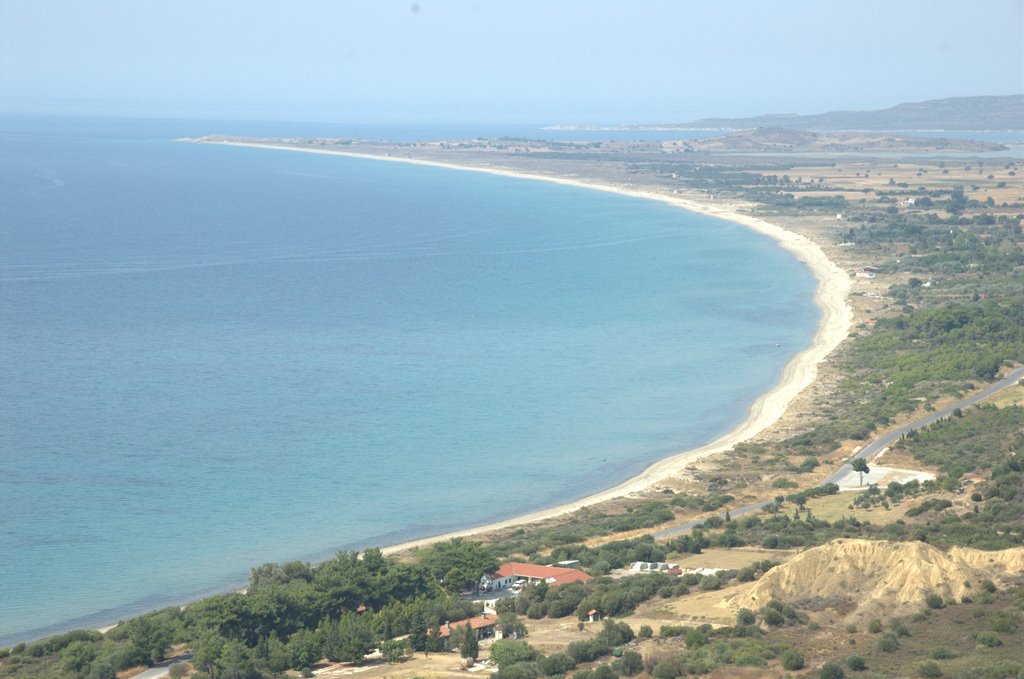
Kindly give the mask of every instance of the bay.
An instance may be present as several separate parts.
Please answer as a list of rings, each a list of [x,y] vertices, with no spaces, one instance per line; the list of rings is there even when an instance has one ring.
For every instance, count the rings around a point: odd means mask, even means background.
[[[658,459],[716,438],[742,421],[751,403],[777,381],[786,362],[809,343],[818,319],[809,270],[768,239],[734,224],[649,201],[577,188],[445,169],[263,150],[174,143],[171,139],[200,132],[193,121],[20,120],[4,120],[0,144],[0,645],[85,625],[98,625],[243,584],[250,568],[267,561],[324,559],[336,550],[386,544],[498,520],[571,500],[616,485]]]

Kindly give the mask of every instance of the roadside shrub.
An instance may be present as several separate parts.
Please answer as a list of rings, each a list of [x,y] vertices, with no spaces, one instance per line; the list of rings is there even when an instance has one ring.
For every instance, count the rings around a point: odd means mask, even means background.
[[[789,649],[783,653],[780,659],[782,668],[786,670],[799,670],[805,668],[805,658],[795,649]]]

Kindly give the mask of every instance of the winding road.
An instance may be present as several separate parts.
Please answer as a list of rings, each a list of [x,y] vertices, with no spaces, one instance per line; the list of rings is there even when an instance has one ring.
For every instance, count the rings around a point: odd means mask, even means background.
[[[914,421],[891,430],[875,439],[852,456],[850,460],[858,458],[870,460],[910,431],[921,429],[949,416],[957,409],[963,409],[979,403],[997,393],[1014,386],[1024,378],[1024,367],[1018,367],[990,386],[974,394],[924,416]],[[654,532],[652,536],[656,539],[665,539],[686,533],[704,522],[705,518]],[[755,512],[772,503],[775,500],[767,500],[737,508],[731,508],[727,511],[732,519]],[[823,485],[829,483],[838,483],[849,474],[854,474],[848,461],[820,483]],[[724,517],[725,511],[718,515]]]

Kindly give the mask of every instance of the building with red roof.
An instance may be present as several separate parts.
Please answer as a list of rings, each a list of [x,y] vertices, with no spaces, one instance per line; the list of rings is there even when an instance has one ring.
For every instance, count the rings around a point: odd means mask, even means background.
[[[495,636],[495,630],[499,619],[496,614],[483,614],[483,615],[452,623],[446,623],[440,627],[440,637],[444,638],[450,636],[451,632],[454,630],[467,625],[477,632],[477,638],[482,639]]]
[[[480,590],[485,591],[493,591],[508,588],[517,583],[524,584],[536,584],[545,581],[550,587],[575,582],[590,580],[591,576],[575,568],[548,566],[519,562],[508,562],[502,564],[496,572],[482,576],[480,582]]]

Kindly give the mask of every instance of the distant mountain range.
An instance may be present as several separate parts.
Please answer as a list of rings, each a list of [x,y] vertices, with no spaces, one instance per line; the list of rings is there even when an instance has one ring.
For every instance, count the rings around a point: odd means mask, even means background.
[[[812,115],[776,114],[744,118],[706,118],[686,123],[622,126],[614,129],[747,129],[765,127],[804,130],[834,131],[865,130],[960,130],[985,131],[1024,130],[1024,94],[1002,96],[960,97],[901,104],[884,110],[862,111],[836,111]]]

